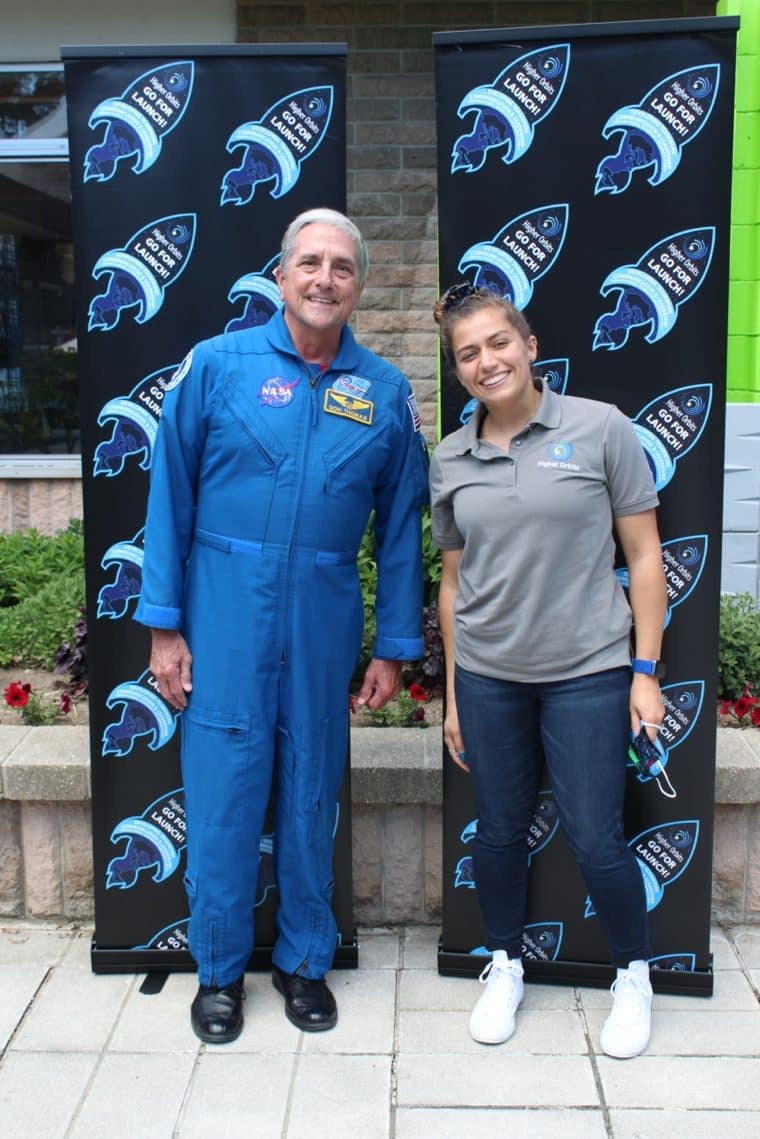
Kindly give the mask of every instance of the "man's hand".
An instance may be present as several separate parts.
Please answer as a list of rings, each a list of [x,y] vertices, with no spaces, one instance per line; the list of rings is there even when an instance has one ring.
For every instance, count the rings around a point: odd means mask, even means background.
[[[192,657],[184,638],[179,631],[153,628],[150,668],[158,683],[161,696],[173,707],[183,711],[187,706],[187,694],[192,690],[191,669]]]
[[[397,660],[390,660],[374,658],[369,662],[364,678],[362,686],[357,696],[356,701],[357,706],[365,706],[370,709],[376,710],[381,708],[390,700],[397,695],[401,687],[402,662]]]

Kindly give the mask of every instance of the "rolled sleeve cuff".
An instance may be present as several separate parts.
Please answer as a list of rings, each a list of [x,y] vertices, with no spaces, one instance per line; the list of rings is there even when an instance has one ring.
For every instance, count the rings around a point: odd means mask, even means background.
[[[372,656],[377,659],[398,660],[420,660],[424,654],[424,641],[422,637],[406,638],[378,637],[375,643]]]
[[[182,613],[180,609],[156,605],[145,602],[141,599],[135,612],[134,619],[143,625],[154,628],[173,629],[180,629]]]

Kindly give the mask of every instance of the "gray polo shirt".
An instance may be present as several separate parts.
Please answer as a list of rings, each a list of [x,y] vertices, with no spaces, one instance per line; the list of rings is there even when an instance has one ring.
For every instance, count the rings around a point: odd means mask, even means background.
[[[483,675],[524,682],[558,680],[628,664],[631,611],[614,571],[613,517],[638,513],[656,507],[658,500],[645,454],[627,417],[613,405],[572,396],[559,396],[542,383],[542,399],[532,422],[512,439],[508,455],[478,437],[484,409],[481,405],[468,424],[443,439],[433,454],[430,471],[433,539],[441,549],[463,549],[455,609],[456,661],[465,669]]]

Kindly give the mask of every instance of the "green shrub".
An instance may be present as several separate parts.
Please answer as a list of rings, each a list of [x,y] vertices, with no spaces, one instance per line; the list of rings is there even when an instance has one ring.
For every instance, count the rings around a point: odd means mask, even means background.
[[[51,536],[43,535],[33,529],[20,533],[0,534],[0,607],[13,606],[32,597],[50,582],[62,579],[81,570],[84,563],[83,528],[81,521],[71,519],[66,530],[62,530]]]
[[[84,597],[84,571],[80,569],[43,586],[34,596],[26,598],[18,604],[0,610],[0,667],[40,667],[53,669],[57,650],[62,643],[71,638],[71,631],[79,616]]]
[[[722,593],[720,601],[720,616],[718,697],[724,700],[735,700],[740,696],[745,685],[750,685],[756,693],[760,693],[760,612],[752,595],[746,592],[738,594]]]
[[[0,667],[54,667],[56,650],[69,638],[85,601],[83,527],[79,520],[71,520],[67,528],[51,536],[42,535],[35,530],[14,534],[0,534]]]

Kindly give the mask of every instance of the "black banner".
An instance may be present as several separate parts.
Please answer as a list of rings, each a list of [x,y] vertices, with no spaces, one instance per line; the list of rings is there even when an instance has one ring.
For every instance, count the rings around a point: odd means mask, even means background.
[[[82,455],[85,516],[96,930],[92,956],[95,971],[195,968],[187,949],[188,908],[183,885],[185,822],[178,749],[179,716],[160,696],[148,668],[150,633],[131,620],[141,588],[143,532],[152,451],[163,399],[178,366],[193,343],[222,331],[266,322],[280,301],[273,275],[285,227],[300,211],[320,205],[345,211],[345,44],[205,47],[63,48],[70,138],[82,411]],[[336,810],[336,879],[334,902],[340,940],[334,964],[357,964],[352,912],[350,796],[347,775]],[[273,871],[271,826],[261,839],[254,966],[266,967],[274,940],[277,894]]]
[[[659,519],[669,600],[663,655],[668,665],[661,763],[646,775],[630,766],[625,828],[643,877],[652,936],[656,988],[705,994],[713,990],[709,947],[727,316],[727,293],[736,18],[530,28],[436,35],[440,287],[465,279],[504,295],[525,311],[539,340],[538,369],[556,391],[614,402],[632,419],[651,466],[661,500]],[[578,870],[560,834],[553,792],[543,784],[529,838],[530,894],[523,946],[527,974],[550,980],[610,984],[608,951]],[[477,826],[469,779],[444,756],[444,918],[439,967],[443,973],[477,973],[482,966],[483,937],[468,846]],[[441,434],[455,430],[472,412],[463,390],[442,362]],[[563,565],[556,565],[556,590],[563,592]],[[627,585],[626,567],[616,570]]]

